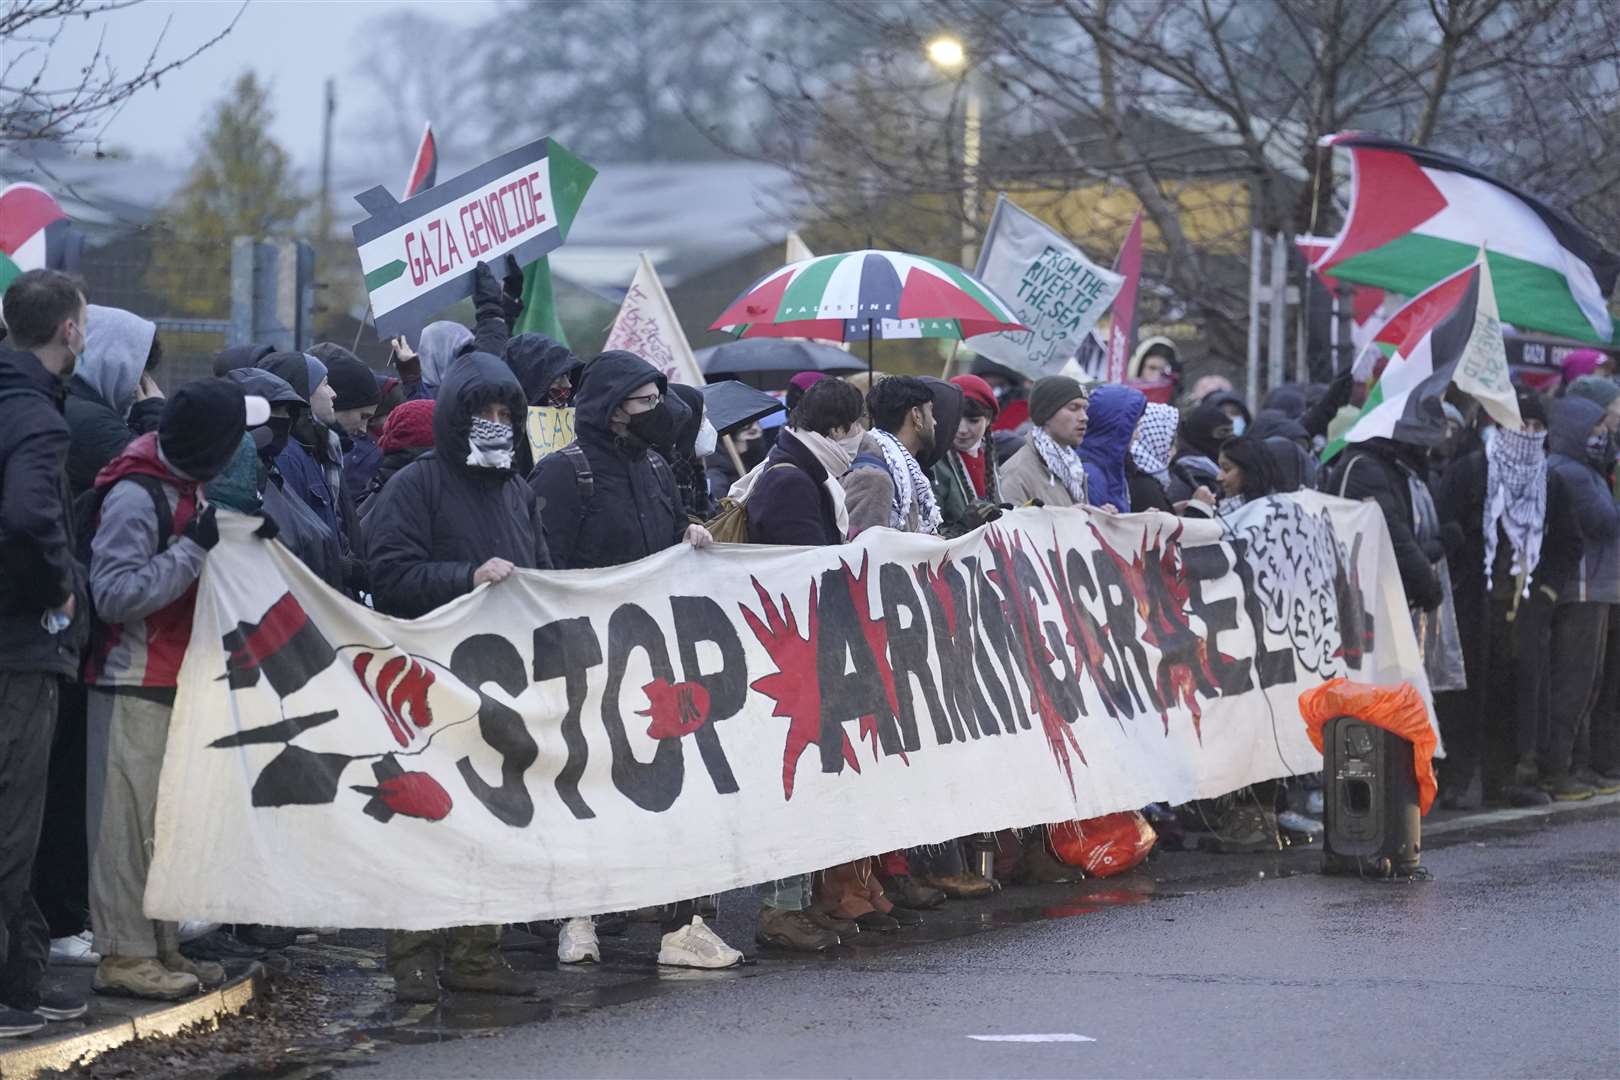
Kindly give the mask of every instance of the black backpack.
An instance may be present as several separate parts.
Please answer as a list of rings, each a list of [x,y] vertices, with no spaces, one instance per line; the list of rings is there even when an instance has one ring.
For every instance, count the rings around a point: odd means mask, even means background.
[[[88,576],[91,559],[92,542],[98,525],[102,505],[107,495],[116,484],[102,488],[93,488],[82,493],[74,499],[72,507],[72,524],[75,543],[75,557]],[[147,492],[153,502],[158,528],[158,551],[164,550],[173,540],[173,520],[163,482],[155,477],[136,473],[123,478],[133,481]]]

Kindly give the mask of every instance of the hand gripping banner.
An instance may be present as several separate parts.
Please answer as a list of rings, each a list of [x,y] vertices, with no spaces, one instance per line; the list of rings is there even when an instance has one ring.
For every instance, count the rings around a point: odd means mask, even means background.
[[[1385,684],[1410,678],[1428,695],[1387,533],[1377,507],[1305,493],[1259,501],[1221,522],[1069,510],[1021,510],[954,542],[874,529],[842,548],[679,547],[630,565],[598,571],[522,572],[411,622],[383,617],[328,590],[277,543],[253,540],[251,519],[221,514],[221,538],[203,572],[164,763],[146,911],[152,918],[414,929],[580,915],[673,901],[980,831],[1027,826],[1221,794],[1253,782],[1321,768],[1296,707],[1299,692],[1338,675]]]

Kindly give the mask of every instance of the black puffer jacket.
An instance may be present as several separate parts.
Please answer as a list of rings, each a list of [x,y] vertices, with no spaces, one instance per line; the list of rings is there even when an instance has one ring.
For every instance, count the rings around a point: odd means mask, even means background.
[[[0,640],[0,671],[54,673],[70,677],[77,673],[79,649],[84,644],[87,603],[80,569],[75,562],[72,514],[65,469],[70,438],[63,412],[64,385],[32,353],[0,348],[0,475]],[[48,635],[39,622],[44,611],[62,605],[71,594],[77,599],[75,625],[61,635]]]
[[[520,385],[502,360],[490,354],[474,353],[457,360],[439,391],[434,416],[435,449],[396,474],[376,497],[363,528],[371,587],[377,611],[409,618],[418,617],[472,590],[475,569],[491,558],[506,559],[519,568],[544,569],[552,567],[537,505],[529,488],[515,472],[466,465],[473,414],[493,401],[504,401],[519,424],[526,406]]]
[[[541,460],[530,478],[531,487],[543,501],[547,543],[558,568],[604,567],[624,564],[668,548],[681,540],[687,526],[671,469],[663,458],[632,436],[616,436],[609,427],[610,416],[626,396],[642,385],[654,383],[660,392],[667,392],[666,378],[644,360],[628,352],[614,351],[598,355],[585,369],[576,397],[576,443]],[[582,450],[591,472],[591,496],[583,502],[571,447]]]
[[[527,401],[532,405],[549,405],[548,392],[552,383],[562,376],[568,376],[572,386],[576,386],[585,363],[566,346],[544,335],[530,332],[512,337],[506,344],[504,352],[505,360],[522,385]]]
[[[1442,600],[1441,585],[1432,565],[1443,553],[1436,538],[1436,551],[1425,552],[1416,540],[1410,488],[1407,473],[1398,465],[1399,445],[1383,438],[1350,445],[1329,478],[1327,492],[1351,499],[1373,499],[1382,510],[1394,550],[1396,562],[1409,604],[1424,610],[1433,610]]]

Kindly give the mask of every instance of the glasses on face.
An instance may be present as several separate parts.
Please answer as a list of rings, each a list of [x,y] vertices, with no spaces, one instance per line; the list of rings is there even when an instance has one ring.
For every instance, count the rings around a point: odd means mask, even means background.
[[[642,412],[651,410],[663,402],[665,395],[658,393],[632,396],[623,399],[623,404],[629,412],[630,405],[638,406],[634,411]]]

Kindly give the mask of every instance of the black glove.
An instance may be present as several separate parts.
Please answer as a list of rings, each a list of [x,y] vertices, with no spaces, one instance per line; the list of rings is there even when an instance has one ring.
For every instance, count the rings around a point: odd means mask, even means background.
[[[474,308],[481,308],[491,304],[500,305],[503,301],[503,292],[487,262],[479,261],[476,266],[473,294]]]
[[[211,549],[218,543],[219,535],[216,519],[216,509],[213,504],[209,504],[193,516],[184,529],[183,535],[206,550]]]
[[[970,527],[977,527],[997,520],[1003,513],[1001,506],[990,502],[975,502],[968,508],[967,517]]]
[[[505,273],[503,283],[503,306],[504,314],[509,326],[514,327],[523,309],[522,299],[525,285],[525,279],[522,267],[517,262],[514,255],[508,253],[505,258]]]
[[[264,540],[273,540],[279,535],[280,529],[276,521],[266,513],[260,517],[260,523],[253,533],[255,537]]]

